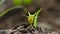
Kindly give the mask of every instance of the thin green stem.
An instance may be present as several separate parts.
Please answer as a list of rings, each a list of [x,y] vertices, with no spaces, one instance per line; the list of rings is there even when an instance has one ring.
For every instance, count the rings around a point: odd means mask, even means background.
[[[10,8],[6,10],[1,13],[0,12],[0,17],[2,17],[6,14],[12,10],[17,8],[21,8],[21,6],[17,6]]]

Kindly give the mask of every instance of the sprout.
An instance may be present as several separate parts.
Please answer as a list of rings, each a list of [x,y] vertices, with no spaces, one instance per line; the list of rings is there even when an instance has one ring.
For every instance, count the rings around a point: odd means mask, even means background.
[[[36,28],[37,24],[38,13],[39,14],[41,12],[42,8],[33,14],[29,14],[31,13],[25,8],[24,9],[27,14],[28,11],[29,16],[27,16],[29,24],[30,24],[31,27],[32,23],[35,28]]]

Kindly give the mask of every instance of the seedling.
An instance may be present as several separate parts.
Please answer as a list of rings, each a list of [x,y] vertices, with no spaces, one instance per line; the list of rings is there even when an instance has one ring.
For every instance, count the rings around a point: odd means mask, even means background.
[[[25,11],[28,11],[29,16],[27,16],[28,20],[27,18],[29,24],[31,25],[29,26],[34,26],[36,29],[37,25],[38,22],[37,21],[38,16],[42,9],[42,8],[33,14],[29,14],[31,13],[25,8],[24,7]]]

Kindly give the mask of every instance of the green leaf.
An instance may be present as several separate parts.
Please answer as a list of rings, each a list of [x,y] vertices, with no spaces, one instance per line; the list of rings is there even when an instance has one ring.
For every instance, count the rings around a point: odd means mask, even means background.
[[[37,11],[34,19],[34,26],[36,29],[37,23],[38,14],[41,12],[42,8],[41,9]]]

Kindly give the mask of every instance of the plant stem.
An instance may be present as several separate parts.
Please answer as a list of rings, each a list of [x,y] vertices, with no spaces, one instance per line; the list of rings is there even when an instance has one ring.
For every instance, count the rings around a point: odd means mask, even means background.
[[[10,8],[6,10],[1,13],[0,14],[0,19],[2,17],[9,12],[14,9],[19,8],[23,8],[20,6],[17,6]]]

